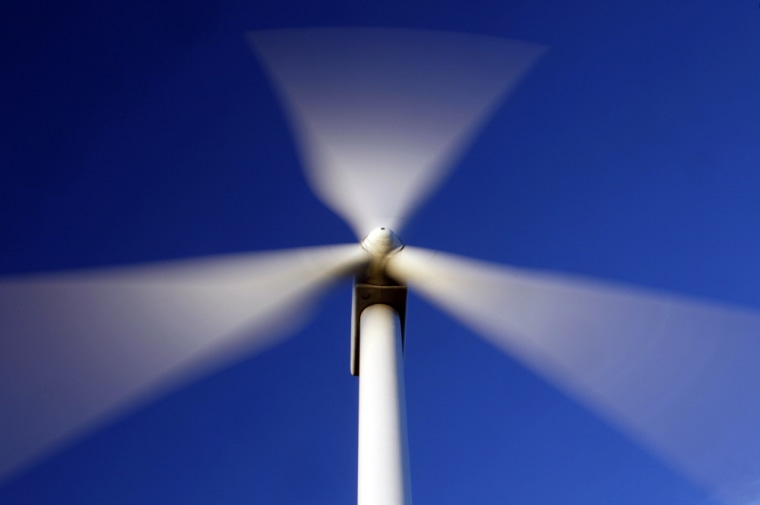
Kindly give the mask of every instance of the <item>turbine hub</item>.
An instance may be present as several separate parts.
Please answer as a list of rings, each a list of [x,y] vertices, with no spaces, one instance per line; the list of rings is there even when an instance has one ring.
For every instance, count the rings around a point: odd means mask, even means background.
[[[388,228],[384,227],[379,227],[371,231],[361,242],[361,246],[373,256],[378,257],[384,257],[389,254],[403,248],[403,243],[395,232]]]

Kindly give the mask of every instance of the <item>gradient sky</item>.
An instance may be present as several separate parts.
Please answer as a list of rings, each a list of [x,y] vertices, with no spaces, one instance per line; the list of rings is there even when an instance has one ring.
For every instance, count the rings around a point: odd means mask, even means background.
[[[1,8],[0,272],[4,275],[134,263],[252,250],[264,250],[353,241],[352,231],[313,196],[304,181],[286,121],[269,83],[243,38],[247,30],[311,26],[361,25],[452,30],[515,38],[546,45],[551,49],[477,138],[445,185],[414,217],[401,237],[409,243],[502,263],[592,276],[760,310],[760,18],[757,2],[661,1],[471,1],[366,3],[330,1],[82,2],[76,6],[39,2]],[[349,504],[355,502],[357,380],[349,375],[350,286],[344,283],[331,292],[314,322],[287,343],[240,362],[100,429],[0,487],[0,504]],[[598,505],[710,503],[711,491],[693,483],[456,322],[412,296],[409,303],[406,370],[413,495],[417,504],[488,503]]]

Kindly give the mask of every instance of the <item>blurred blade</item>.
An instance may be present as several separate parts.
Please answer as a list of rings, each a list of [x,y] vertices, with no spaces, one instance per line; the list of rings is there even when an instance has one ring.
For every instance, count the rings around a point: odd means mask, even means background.
[[[685,474],[725,498],[751,491],[745,486],[755,486],[760,475],[760,314],[586,279],[488,264],[438,252],[407,247],[389,260],[388,271],[482,334],[497,346],[531,366],[543,376],[623,430]]]
[[[440,183],[455,160],[480,126],[543,51],[541,46],[509,40],[461,34],[395,29],[356,28],[324,28],[253,32],[249,34],[250,44],[269,72],[292,123],[312,188],[325,203],[348,222],[360,238],[377,226],[386,226],[398,231],[423,198]]]
[[[349,273],[365,262],[366,254],[357,244],[187,260],[144,266],[23,277],[0,280],[0,475],[0,480],[42,455],[123,410],[236,358],[240,359],[271,344],[305,320],[320,288],[339,276]]]

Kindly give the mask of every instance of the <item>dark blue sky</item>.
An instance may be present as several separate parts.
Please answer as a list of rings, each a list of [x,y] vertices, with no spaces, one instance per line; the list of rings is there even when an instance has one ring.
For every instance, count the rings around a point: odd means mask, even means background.
[[[760,197],[760,130],[760,11],[753,2],[488,1],[476,2],[304,2],[84,3],[71,7],[43,2],[1,7],[0,273],[7,275],[352,241],[352,231],[313,196],[304,181],[286,121],[266,77],[243,38],[247,30],[311,26],[361,25],[451,30],[514,38],[547,45],[550,50],[476,139],[445,186],[416,214],[402,236],[407,242],[501,263],[582,274],[760,310]],[[309,327],[281,346],[247,359],[108,425],[0,487],[0,504],[254,503],[347,504],[355,502],[357,381],[348,373],[350,289],[343,284],[325,299],[324,309]],[[413,492],[416,503],[709,504],[710,490],[696,485],[460,325],[413,296],[410,301],[406,361]]]

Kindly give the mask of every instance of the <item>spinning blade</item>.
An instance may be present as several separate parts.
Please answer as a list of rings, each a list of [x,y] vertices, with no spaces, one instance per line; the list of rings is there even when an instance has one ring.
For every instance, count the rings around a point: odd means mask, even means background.
[[[342,28],[265,31],[249,33],[250,43],[269,71],[289,115],[313,191],[331,208],[349,223],[359,239],[375,227],[386,226],[398,232],[415,207],[440,183],[455,160],[480,126],[543,51],[541,46],[521,42],[479,36],[395,29]]]
[[[533,368],[546,378],[639,441],[694,480],[717,492],[721,498],[733,498],[751,492],[760,471],[760,439],[755,435],[760,425],[760,397],[756,394],[760,376],[760,314],[576,277],[495,265],[428,250],[407,247],[389,259],[389,272],[489,339],[495,345]]]
[[[225,362],[265,349],[303,322],[319,291],[339,276],[352,273],[366,261],[366,252],[357,245],[340,245],[180,261],[163,264],[15,278],[0,280],[0,479],[118,412]]]

